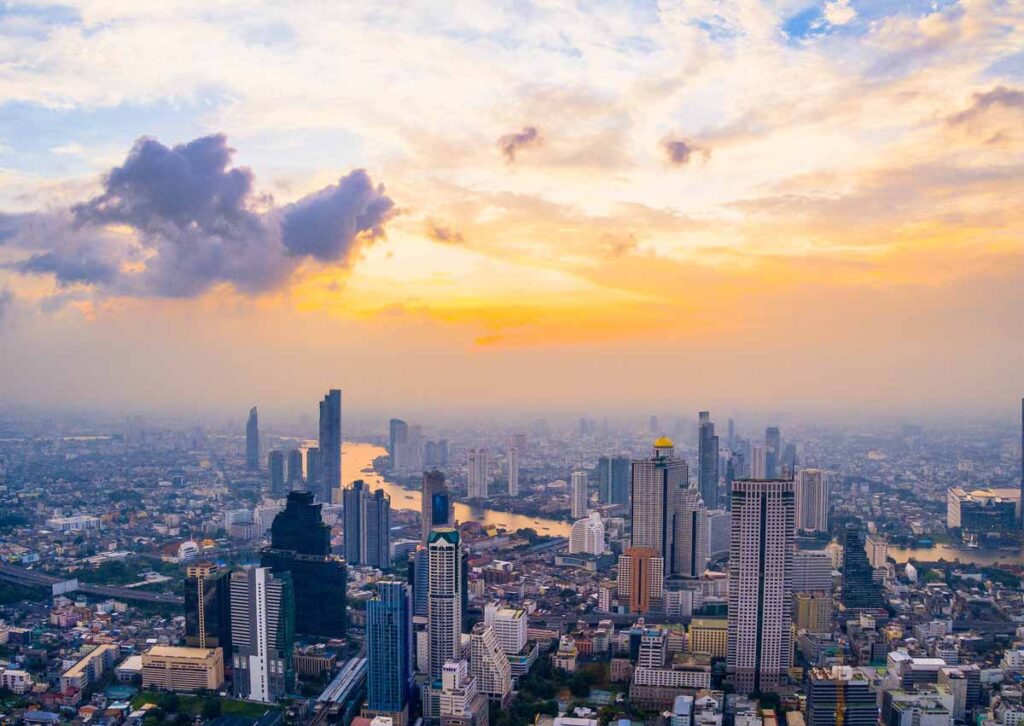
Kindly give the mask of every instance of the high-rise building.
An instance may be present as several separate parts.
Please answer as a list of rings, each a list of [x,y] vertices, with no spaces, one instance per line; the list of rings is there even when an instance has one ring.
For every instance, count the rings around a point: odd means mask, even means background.
[[[412,589],[413,605],[413,616],[426,618],[428,614],[429,572],[429,555],[427,547],[420,545],[410,557],[408,573],[410,585]]]
[[[303,481],[303,455],[301,449],[295,448],[288,451],[287,464],[287,471],[288,481],[290,485],[289,489],[294,488]]]
[[[484,499],[488,497],[489,491],[489,452],[485,447],[470,449],[468,457],[468,497]]]
[[[376,585],[376,596],[367,602],[366,613],[367,691],[367,715],[392,717],[394,724],[408,724],[408,707],[413,658],[411,613],[409,589],[405,583],[392,580],[380,580]]]
[[[526,646],[528,637],[528,619],[526,611],[522,609],[506,608],[499,608],[494,611],[492,626],[502,649],[507,655],[516,655],[522,652]]]
[[[664,578],[664,565],[661,557],[655,549],[648,547],[630,547],[618,558],[617,591],[620,603],[627,604],[631,613],[645,613],[649,611],[653,601],[659,601],[663,594]]]
[[[801,469],[796,475],[795,488],[797,529],[804,531],[816,531],[823,532],[828,530],[829,490],[824,472],[819,469]]]
[[[793,482],[776,480],[740,480],[733,483],[731,541],[729,562],[728,647],[727,666],[737,692],[744,694],[772,690],[779,682],[781,674],[791,665],[792,572],[795,535]]]
[[[708,526],[708,515],[700,493],[695,488],[675,489],[672,562],[670,568],[671,575],[694,579],[702,577],[707,566],[709,537]]]
[[[229,660],[232,652],[231,641],[231,611],[229,570],[219,570],[215,564],[207,562],[187,566],[184,592],[185,604],[186,646],[196,648],[222,648],[225,655]]]
[[[341,391],[332,388],[320,403],[319,442],[319,473],[316,490],[311,486],[307,487],[317,496],[321,503],[332,503],[333,492],[341,487],[342,412]]]
[[[294,688],[294,674],[292,660],[295,630],[295,597],[289,572],[273,573],[269,567],[248,567],[230,574],[231,593],[232,655],[234,695],[242,699],[270,703],[282,697]]]
[[[279,498],[285,496],[285,460],[284,453],[279,450],[273,450],[268,454],[269,484],[270,497]]]
[[[483,623],[476,623],[471,630],[470,657],[470,672],[477,680],[478,690],[503,708],[507,707],[510,701],[512,688],[511,667],[493,628]]]
[[[260,467],[260,446],[258,422],[257,407],[253,406],[250,410],[246,426],[246,468],[251,471],[257,471]]]
[[[794,625],[799,630],[805,630],[815,633],[828,633],[832,631],[831,624],[832,598],[829,592],[799,592],[794,594]]]
[[[599,513],[593,512],[587,517],[576,521],[571,528],[568,550],[570,554],[589,554],[597,556],[603,553],[605,548],[605,529]]]
[[[431,532],[428,545],[428,600],[429,676],[431,680],[440,678],[445,663],[460,656],[461,645],[463,592],[465,587],[461,541],[458,530],[439,528]]]
[[[735,425],[733,419],[729,417],[727,424],[727,448],[731,450],[735,448],[736,439],[735,432]]]
[[[587,473],[584,471],[573,471],[571,477],[571,516],[575,519],[580,519],[587,516],[589,499]]]
[[[665,436],[655,441],[651,458],[633,460],[631,479],[631,516],[632,524],[631,547],[653,547],[666,569],[672,561],[675,492],[679,489],[688,488],[688,470],[684,460],[676,456],[673,442]],[[664,574],[671,574],[666,570]]]
[[[866,536],[865,547],[869,563],[873,569],[885,567],[888,559],[888,547],[887,542],[883,536],[878,534]]]
[[[719,442],[715,432],[714,423],[710,421],[709,412],[703,410],[699,415],[698,468],[698,484],[701,498],[708,509],[717,509],[719,497],[718,486],[719,478],[718,474],[719,464]]]
[[[631,463],[628,457],[622,456],[603,456],[598,459],[597,471],[599,484],[599,498],[602,504],[628,504],[630,493]]]
[[[427,543],[431,529],[438,527],[450,527],[454,524],[452,500],[445,483],[445,477],[443,473],[436,469],[424,473],[421,494],[421,539],[423,543]]]
[[[820,550],[797,550],[793,556],[793,592],[814,592],[821,591],[832,592],[832,555],[828,550],[822,549]]]
[[[345,557],[349,565],[361,565],[385,569],[390,566],[390,497],[381,488],[372,493],[363,480],[355,480],[351,486],[343,490],[344,520],[344,547]]]
[[[873,570],[868,559],[865,547],[865,532],[857,523],[850,523],[846,525],[843,550],[842,603],[848,609],[878,609],[884,607],[881,586],[873,580]]]
[[[782,454],[782,446],[780,430],[777,426],[770,426],[766,428],[765,439],[765,464],[766,468],[765,479],[777,479],[781,476],[780,466]]]
[[[320,451],[318,447],[309,447],[306,451],[306,490],[313,492],[319,491],[320,471]]]
[[[1019,517],[1020,527],[1024,530],[1024,397],[1021,400],[1021,443],[1020,498],[1021,506],[1019,507],[1020,513]]]
[[[791,442],[785,444],[781,457],[781,478],[792,478],[796,472],[797,460],[796,445]]]
[[[406,422],[400,419],[392,418],[389,423],[389,442],[388,449],[390,470],[395,471],[405,467],[405,463],[403,459],[405,453],[404,448],[408,440],[408,426]]]
[[[487,726],[489,717],[488,698],[479,692],[476,678],[469,673],[469,664],[464,660],[452,660],[443,664],[440,676],[441,690],[438,697],[439,715],[441,726]]]
[[[331,554],[330,537],[330,526],[322,520],[320,503],[314,503],[313,493],[293,490],[288,496],[285,509],[274,520],[271,530],[271,546],[261,552],[261,566],[272,568],[275,574],[290,573],[296,604],[294,615],[295,631],[302,635],[315,636],[344,637],[346,624],[346,595],[347,575],[345,562]]]
[[[866,676],[848,666],[834,666],[829,669],[823,668],[813,668],[808,674],[808,683],[806,719],[807,726],[875,726],[878,722],[878,711],[877,696]]]
[[[748,474],[745,478],[756,480],[763,480],[767,478],[768,464],[767,450],[765,446],[753,443],[750,447],[751,454],[748,468]]]
[[[510,445],[507,451],[506,461],[507,471],[507,492],[510,497],[518,497],[519,493],[519,450],[514,445]]]

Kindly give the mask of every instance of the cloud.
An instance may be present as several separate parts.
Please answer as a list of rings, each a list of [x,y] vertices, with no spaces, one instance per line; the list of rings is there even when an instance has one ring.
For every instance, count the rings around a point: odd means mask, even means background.
[[[971,107],[949,117],[946,121],[951,125],[958,125],[968,123],[978,118],[991,108],[996,107],[1024,109],[1024,91],[1003,86],[998,86],[984,93],[974,93]]]
[[[13,308],[14,302],[14,294],[8,289],[0,289],[0,324],[4,321]]]
[[[427,233],[429,237],[435,241],[447,244],[460,244],[464,243],[463,235],[456,230],[433,221],[428,221],[427,228]]]
[[[533,126],[527,126],[517,133],[511,133],[501,136],[498,141],[498,146],[502,153],[510,163],[515,162],[517,153],[521,150],[537,146],[541,143],[541,139],[538,129]]]
[[[310,257],[322,263],[348,263],[356,246],[384,235],[384,226],[394,213],[394,203],[364,170],[355,170],[334,184],[288,205],[276,208],[270,198],[254,194],[254,175],[248,168],[230,166],[234,151],[223,134],[213,134],[171,148],[146,136],[136,141],[124,163],[105,175],[102,193],[65,211],[0,216],[0,238],[29,253],[7,267],[23,274],[50,274],[60,286],[89,285],[102,294],[147,297],[193,297],[225,282],[244,294],[258,294],[284,285],[304,258]]]
[[[837,26],[845,25],[857,18],[857,12],[850,4],[849,0],[833,0],[824,4],[823,13],[823,17],[830,25]]]
[[[665,153],[668,161],[672,164],[681,166],[686,165],[690,162],[694,154],[699,153],[708,156],[709,152],[690,141],[671,137],[667,137],[660,143]]]

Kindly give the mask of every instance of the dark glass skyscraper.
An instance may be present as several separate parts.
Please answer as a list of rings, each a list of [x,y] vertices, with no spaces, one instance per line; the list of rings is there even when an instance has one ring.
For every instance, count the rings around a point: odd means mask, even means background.
[[[631,462],[629,458],[624,456],[601,456],[598,461],[598,473],[599,498],[602,503],[619,504],[629,504]]]
[[[285,485],[285,460],[284,453],[279,450],[274,450],[269,453],[268,458],[268,464],[270,484],[270,492],[271,496],[276,498],[285,496],[286,492]]]
[[[295,629],[298,634],[314,636],[344,637],[346,623],[346,589],[347,575],[345,562],[331,554],[329,525],[322,521],[320,504],[314,503],[312,492],[294,491],[288,494],[286,508],[274,520],[271,531],[271,546],[263,550],[261,560],[262,566],[272,568],[274,572],[290,572],[296,598]]]
[[[376,586],[376,596],[366,604],[366,650],[368,662],[367,681],[367,710],[375,715],[392,715],[396,720],[406,724],[408,718],[399,720],[396,716],[407,709],[412,669],[412,632],[409,589],[405,583],[397,581],[379,581]]]
[[[450,527],[453,523],[452,502],[446,486],[444,474],[435,468],[432,472],[424,472],[421,496],[421,542],[427,543],[431,529],[438,527]]]
[[[707,509],[717,509],[719,505],[718,481],[719,441],[715,434],[714,423],[710,421],[709,412],[699,412],[698,473],[698,485],[701,497]]]
[[[381,489],[371,493],[363,480],[356,480],[351,487],[345,489],[343,493],[344,515],[344,549],[347,562],[351,565],[364,565],[384,569],[390,566],[390,497]]]
[[[872,580],[873,570],[866,555],[864,531],[859,524],[849,523],[845,529],[842,589],[842,603],[848,609],[877,609],[885,607],[880,585]]]
[[[318,491],[320,476],[320,451],[318,447],[309,447],[306,452],[306,490],[316,493]]]
[[[413,593],[413,615],[426,617],[428,613],[429,565],[428,551],[426,547],[419,547],[411,556],[409,564],[409,580]]]
[[[331,389],[320,403],[319,436],[319,453],[320,470],[316,489],[309,487],[322,503],[332,503],[332,492],[341,487],[341,457],[342,433],[341,390]]]
[[[225,665],[229,666],[232,652],[231,637],[231,616],[229,570],[219,571],[214,563],[197,563],[187,567],[184,592],[186,629],[185,636],[187,646],[199,648],[222,648],[225,661]]]
[[[257,407],[253,406],[250,410],[246,426],[246,468],[251,471],[257,471],[260,467],[260,450]]]
[[[288,453],[287,461],[288,477],[288,481],[291,486],[288,488],[295,488],[295,485],[299,483],[303,480],[303,457],[301,449],[291,449]]]

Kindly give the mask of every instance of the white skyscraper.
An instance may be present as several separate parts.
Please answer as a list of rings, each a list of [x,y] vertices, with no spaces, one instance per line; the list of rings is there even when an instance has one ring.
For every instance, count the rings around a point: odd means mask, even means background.
[[[751,447],[751,459],[748,478],[756,480],[763,480],[767,475],[767,450],[765,446],[760,444],[753,444]]]
[[[511,497],[517,497],[519,493],[519,450],[515,445],[510,445],[507,451],[507,469],[508,495]]]
[[[673,558],[670,567],[672,574],[688,578],[699,578],[704,574],[708,560],[708,515],[698,489],[693,488],[675,490],[674,517]]]
[[[795,540],[794,501],[793,481],[775,480],[740,480],[733,483],[732,498],[732,522],[729,564],[728,649],[727,668],[737,692],[743,694],[772,690],[779,682],[780,675],[790,666],[792,658],[791,627],[793,561]]]
[[[494,613],[492,625],[502,649],[506,654],[512,655],[519,654],[527,645],[528,619],[525,609],[501,608]]]
[[[469,664],[464,660],[452,660],[443,664],[440,675],[441,689],[439,696],[439,715],[443,724],[447,718],[457,719],[456,723],[474,724],[482,708],[486,717],[487,701],[486,697],[479,693],[476,678],[469,673]]]
[[[488,498],[489,480],[489,464],[488,451],[485,447],[470,449],[468,459],[468,497],[473,498]]]
[[[605,529],[599,513],[593,512],[590,516],[575,522],[571,530],[569,545],[569,554],[586,554],[599,555],[605,550]]]
[[[587,516],[588,504],[587,475],[585,471],[574,471],[571,476],[571,516],[575,519],[580,519]]]
[[[829,491],[827,480],[822,471],[818,469],[802,469],[796,474],[795,489],[796,525],[799,530],[808,531],[827,531],[828,525]]]
[[[294,629],[294,597],[290,577],[275,576],[269,567],[248,567],[230,574],[232,655],[234,693],[237,698],[268,703],[274,702],[293,687],[292,654],[293,645],[290,635]]]
[[[646,459],[633,459],[631,474],[631,514],[632,524],[631,547],[651,547],[662,560],[666,575],[671,573],[668,569],[672,561],[674,532],[674,509],[677,491],[689,487],[687,463],[675,455],[674,443],[665,436],[655,441],[652,456]]]
[[[462,589],[465,585],[462,581],[461,545],[458,531],[450,528],[437,528],[430,533],[428,548],[428,594],[429,674],[431,679],[440,678],[443,667],[447,661],[459,658],[461,645]]]
[[[512,689],[511,666],[493,628],[483,623],[476,623],[471,632],[470,659],[470,674],[477,679],[477,689],[487,696],[489,700],[497,702],[504,708],[508,705]]]

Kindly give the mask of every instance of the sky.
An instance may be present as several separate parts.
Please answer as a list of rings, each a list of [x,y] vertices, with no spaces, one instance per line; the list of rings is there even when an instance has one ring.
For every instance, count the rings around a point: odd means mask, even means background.
[[[325,389],[340,386],[353,407],[384,412],[648,411],[722,407],[784,411],[1015,411],[1024,382],[1024,0],[882,0],[662,2],[365,3],[88,0],[76,3],[0,3],[0,406],[85,407],[124,410],[312,410]]]

